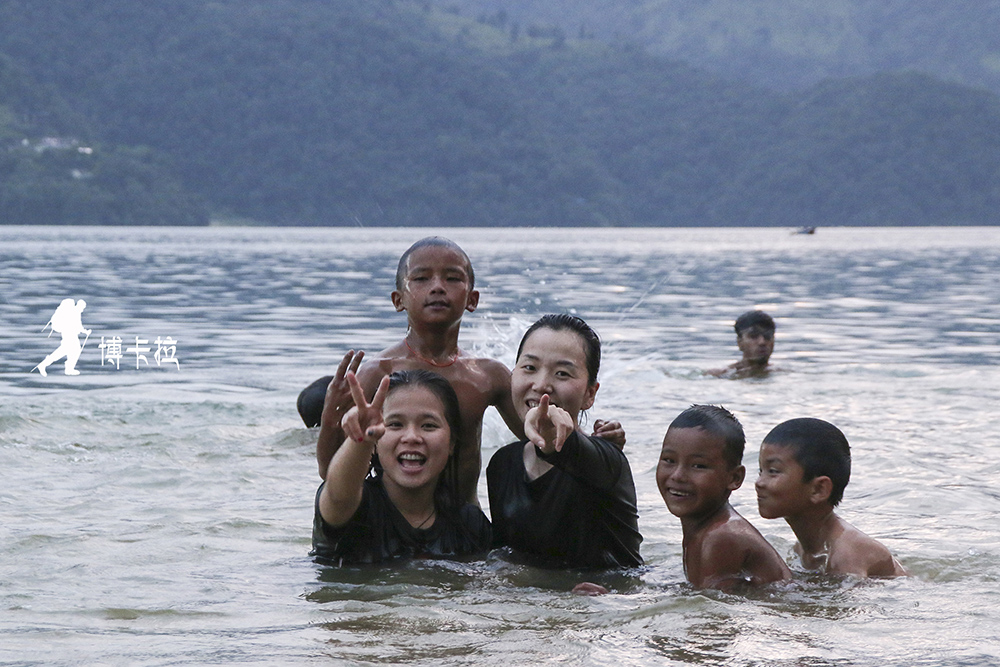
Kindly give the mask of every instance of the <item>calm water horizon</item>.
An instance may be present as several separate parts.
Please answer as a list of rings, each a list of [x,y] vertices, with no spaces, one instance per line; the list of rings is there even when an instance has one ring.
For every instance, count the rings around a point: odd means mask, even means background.
[[[781,228],[505,229],[87,228],[0,226],[0,467],[0,664],[518,664],[543,661],[593,665],[1000,665],[1000,391],[1000,227],[821,228],[812,236]],[[645,569],[598,576],[613,592],[594,599],[568,593],[582,575],[512,565],[496,555],[477,563],[418,562],[380,569],[320,567],[308,557],[316,475],[315,431],[303,427],[294,408],[297,393],[355,347],[375,352],[403,336],[406,321],[389,303],[397,258],[413,241],[435,233],[461,243],[474,262],[481,307],[463,320],[462,347],[511,364],[520,335],[542,313],[575,312],[604,338],[601,386],[591,418],[619,418],[629,434],[626,449],[636,479]],[[691,403],[721,403],[737,413],[747,432],[747,480],[731,501],[772,543],[797,572],[794,583],[745,596],[696,591],[684,582],[679,522],[664,508],[653,474],[663,432],[672,418]],[[914,576],[900,580],[859,582],[804,574],[792,558],[793,535],[783,522],[760,519],[753,494],[758,443],[775,423],[798,416],[818,416],[839,425],[852,444],[853,472],[839,513],[890,548]],[[777,320],[774,371],[767,379],[725,381],[703,375],[738,358],[732,321],[755,306]],[[45,379],[31,369],[60,344],[45,325],[65,298],[86,300],[82,324],[91,330],[73,378],[56,362]],[[512,437],[492,410],[484,427],[483,461]],[[156,362],[156,339],[174,341],[177,364]],[[123,353],[117,366],[107,357],[117,336]]]

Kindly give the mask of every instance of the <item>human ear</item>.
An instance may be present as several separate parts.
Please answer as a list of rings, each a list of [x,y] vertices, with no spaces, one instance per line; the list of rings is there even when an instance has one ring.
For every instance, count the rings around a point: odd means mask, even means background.
[[[732,476],[728,488],[731,491],[738,489],[742,484],[745,478],[746,470],[743,465],[739,465],[730,471]]]
[[[402,312],[405,308],[403,302],[403,297],[402,292],[397,290],[393,290],[390,295],[391,301],[397,313],[398,312]]]
[[[810,481],[811,488],[809,497],[812,502],[817,504],[823,502],[827,502],[832,492],[832,480],[827,476],[819,476]]]
[[[592,385],[587,387],[583,402],[581,406],[581,410],[586,410],[592,407],[595,401],[596,394],[600,386],[600,382],[596,382]]]
[[[471,290],[469,295],[465,309],[469,312],[473,312],[476,310],[480,296],[479,292],[476,290]]]

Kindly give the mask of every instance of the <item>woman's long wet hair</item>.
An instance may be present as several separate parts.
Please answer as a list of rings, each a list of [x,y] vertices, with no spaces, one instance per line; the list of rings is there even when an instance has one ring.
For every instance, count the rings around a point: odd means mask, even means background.
[[[461,415],[457,395],[449,381],[437,373],[421,369],[410,369],[391,373],[387,396],[397,389],[403,387],[413,387],[426,388],[439,398],[444,409],[444,416],[449,427],[452,450],[445,467],[438,480],[435,492],[435,503],[439,509],[449,510],[459,508],[463,503],[458,494],[458,473],[459,453],[458,440],[461,430]],[[376,451],[372,454],[371,476],[377,478],[381,477],[383,470]]]

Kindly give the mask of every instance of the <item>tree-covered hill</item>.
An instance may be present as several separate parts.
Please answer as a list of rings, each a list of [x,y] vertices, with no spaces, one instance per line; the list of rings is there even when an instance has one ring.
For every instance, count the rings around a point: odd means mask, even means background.
[[[86,119],[77,113],[49,86],[39,84],[9,58],[0,54],[0,224],[207,224],[209,210],[199,198],[185,191],[162,158],[148,150],[92,142]]]
[[[100,170],[132,185],[132,209],[142,192],[151,193],[150,211],[161,211],[168,195],[179,203],[205,201],[216,216],[244,217],[275,224],[420,225],[501,225],[986,224],[1000,223],[997,191],[1000,119],[997,96],[926,76],[899,73],[823,82],[803,91],[779,93],[721,78],[625,44],[614,44],[517,23],[502,13],[470,17],[423,2],[396,0],[103,0],[87,4],[73,0],[0,0],[0,51],[21,75],[0,86],[0,142],[26,160],[23,138],[74,136],[119,169]],[[98,171],[61,164],[56,172],[94,174],[69,185],[96,184]],[[51,212],[34,216],[55,223],[60,214]]]
[[[658,53],[750,83],[782,89],[812,85],[825,78],[865,75],[890,71],[913,70],[973,86],[987,87],[1000,95],[1000,4],[992,0],[969,0],[962,2],[940,2],[936,0],[826,0],[820,3],[797,0],[461,0],[427,0],[473,17],[503,17],[506,22],[537,30],[556,27],[571,35],[582,33],[611,41],[628,41]]]

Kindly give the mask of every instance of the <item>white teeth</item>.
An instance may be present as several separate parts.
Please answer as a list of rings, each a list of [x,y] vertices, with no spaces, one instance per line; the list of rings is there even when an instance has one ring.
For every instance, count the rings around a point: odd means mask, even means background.
[[[425,456],[415,453],[404,453],[397,458],[402,461],[415,461],[422,462],[426,460]]]

